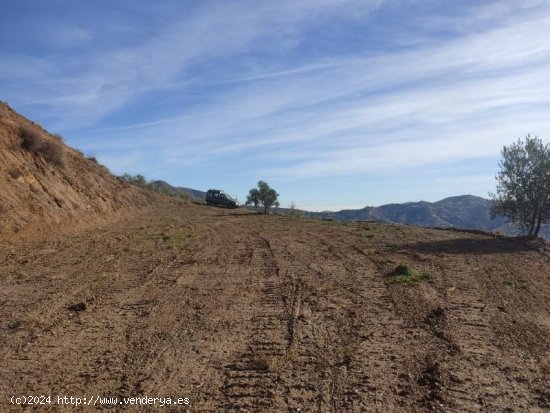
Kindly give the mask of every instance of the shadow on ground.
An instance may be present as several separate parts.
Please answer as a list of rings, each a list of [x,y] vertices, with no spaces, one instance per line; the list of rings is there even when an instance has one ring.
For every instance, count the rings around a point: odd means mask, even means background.
[[[260,212],[247,212],[245,213],[227,213],[217,214],[214,216],[234,216],[245,217],[250,216],[267,215]]]
[[[402,250],[419,253],[435,253],[458,254],[485,254],[508,253],[527,251],[532,251],[540,249],[540,245],[536,242],[530,241],[520,238],[498,238],[482,239],[461,238],[457,239],[453,239],[437,241],[425,241],[402,245],[388,249],[393,250]]]

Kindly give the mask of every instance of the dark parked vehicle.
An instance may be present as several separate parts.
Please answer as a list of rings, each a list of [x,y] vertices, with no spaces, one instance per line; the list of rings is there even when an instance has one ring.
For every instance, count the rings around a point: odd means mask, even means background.
[[[230,208],[236,208],[238,207],[235,200],[234,201],[232,197],[221,190],[209,189],[206,194],[206,201],[207,205],[220,206],[224,206]]]

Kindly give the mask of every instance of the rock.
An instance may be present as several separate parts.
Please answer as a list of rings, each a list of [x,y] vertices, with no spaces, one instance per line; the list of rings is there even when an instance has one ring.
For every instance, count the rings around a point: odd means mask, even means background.
[[[67,309],[70,311],[77,312],[75,313],[81,312],[86,310],[86,305],[84,302],[80,302],[68,306]]]

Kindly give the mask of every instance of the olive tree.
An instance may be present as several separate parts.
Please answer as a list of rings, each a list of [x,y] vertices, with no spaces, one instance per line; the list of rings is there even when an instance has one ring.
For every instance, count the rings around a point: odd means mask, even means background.
[[[550,219],[550,144],[544,145],[541,139],[528,135],[524,141],[520,139],[516,142],[502,149],[502,159],[499,164],[500,170],[496,177],[497,183],[497,194],[491,194],[491,214],[493,218],[498,215],[504,216],[514,223],[530,237],[537,237],[542,224],[547,223]]]
[[[264,214],[267,213],[268,209],[273,206],[279,206],[277,199],[279,195],[274,189],[270,188],[267,182],[260,180],[257,185],[259,187],[250,189],[249,193],[247,197],[246,205],[254,204],[256,209],[260,204],[264,210]]]

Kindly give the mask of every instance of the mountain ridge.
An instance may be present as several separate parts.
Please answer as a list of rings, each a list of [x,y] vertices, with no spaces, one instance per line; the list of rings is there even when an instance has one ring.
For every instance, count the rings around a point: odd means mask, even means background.
[[[327,211],[321,212],[301,211],[305,216],[324,219],[333,219],[345,221],[369,220],[386,223],[414,225],[424,227],[435,227],[474,230],[511,235],[521,235],[521,231],[508,221],[506,217],[498,216],[492,219],[490,212],[490,200],[477,196],[468,194],[448,197],[434,202],[423,201],[385,204],[377,207],[369,206],[359,209],[345,209],[337,211]],[[550,230],[549,226],[543,226],[540,234],[543,238],[550,239]]]

